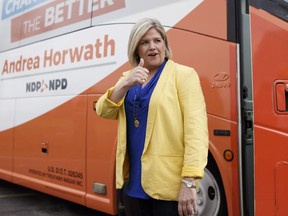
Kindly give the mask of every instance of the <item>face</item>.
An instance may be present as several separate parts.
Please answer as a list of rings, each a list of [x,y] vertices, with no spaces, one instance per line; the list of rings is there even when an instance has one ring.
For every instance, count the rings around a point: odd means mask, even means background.
[[[137,53],[139,57],[144,59],[144,67],[148,69],[150,72],[154,70],[157,70],[158,68],[163,62],[165,58],[165,43],[160,34],[156,29],[152,28],[145,33],[141,39],[137,48]]]

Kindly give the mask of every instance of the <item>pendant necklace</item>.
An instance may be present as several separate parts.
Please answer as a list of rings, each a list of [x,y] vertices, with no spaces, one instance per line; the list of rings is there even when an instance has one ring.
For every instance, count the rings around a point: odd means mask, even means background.
[[[137,97],[137,86],[136,88],[133,102],[133,113],[134,119],[133,123],[136,128],[139,127],[140,123],[138,119],[137,120],[138,109],[139,111],[140,97],[138,101],[136,101]]]

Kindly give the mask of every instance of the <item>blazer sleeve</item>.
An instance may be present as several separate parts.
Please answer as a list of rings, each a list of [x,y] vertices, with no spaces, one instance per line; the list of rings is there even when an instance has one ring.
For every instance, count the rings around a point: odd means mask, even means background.
[[[124,102],[125,96],[117,103],[114,102],[109,99],[115,88],[115,86],[125,78],[129,72],[128,70],[128,72],[124,72],[121,77],[116,84],[116,85],[110,88],[100,97],[95,106],[97,115],[104,118],[109,119],[118,119],[119,111],[120,107],[122,106]]]
[[[204,169],[207,163],[208,149],[208,144],[209,142],[208,135],[207,114],[205,101],[200,82],[197,72],[193,68],[189,68],[185,66],[180,66],[180,70],[176,72],[178,77],[177,82],[177,90],[184,123],[184,149],[185,147],[184,160],[182,170],[182,176],[193,176],[197,178],[202,178],[204,175]]]

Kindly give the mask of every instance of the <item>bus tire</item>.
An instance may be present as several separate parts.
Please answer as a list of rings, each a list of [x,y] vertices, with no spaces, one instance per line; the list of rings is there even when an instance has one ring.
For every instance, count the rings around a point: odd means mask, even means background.
[[[204,178],[203,179],[199,181],[197,192],[197,200],[198,212],[198,216],[207,216],[205,215],[214,216],[228,216],[228,214],[225,194],[223,185],[219,171],[215,162],[213,158],[209,155],[209,161],[205,170]]]

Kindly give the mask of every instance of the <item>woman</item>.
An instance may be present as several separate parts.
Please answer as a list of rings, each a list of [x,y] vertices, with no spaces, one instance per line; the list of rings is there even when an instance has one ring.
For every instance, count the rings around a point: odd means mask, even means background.
[[[127,195],[136,199],[138,203],[141,215],[167,216],[172,215],[188,216],[197,213],[196,198],[196,180],[202,178],[207,161],[208,146],[207,117],[205,103],[198,76],[193,68],[178,64],[171,60],[171,52],[164,28],[159,21],[155,19],[145,18],[136,23],[131,32],[128,45],[128,57],[133,69],[124,73],[116,85],[108,90],[98,101],[96,105],[96,111],[99,116],[112,119],[118,119],[118,142],[116,160],[116,188],[123,188],[124,181],[128,180],[126,191]]]

